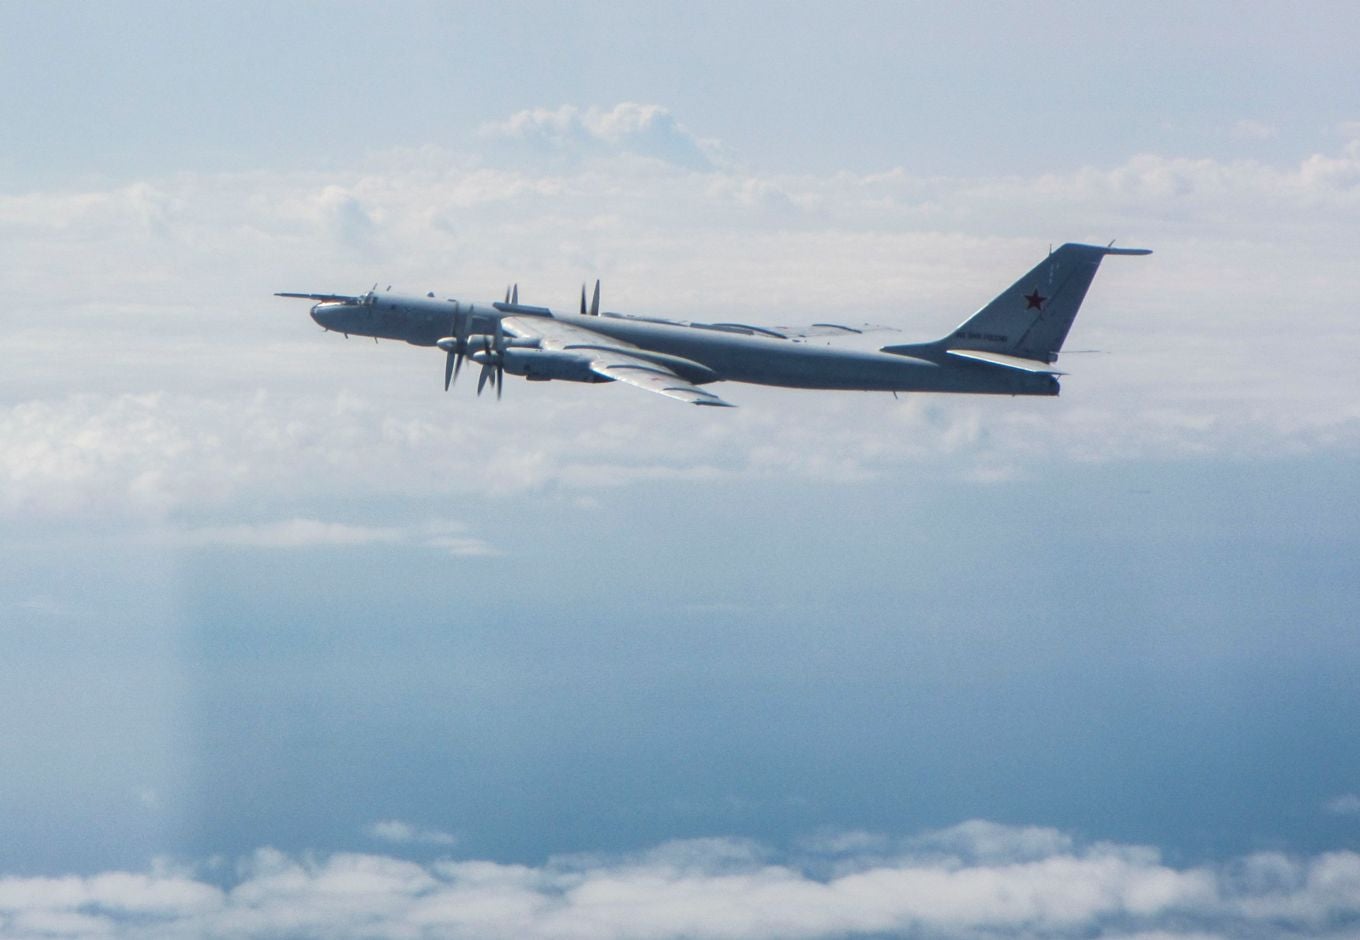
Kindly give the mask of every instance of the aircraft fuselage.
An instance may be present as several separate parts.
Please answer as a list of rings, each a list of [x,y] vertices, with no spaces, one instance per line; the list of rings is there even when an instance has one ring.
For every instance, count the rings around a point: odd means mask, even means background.
[[[850,349],[813,340],[778,338],[755,331],[667,322],[607,314],[595,316],[553,314],[545,311],[531,315],[574,324],[622,343],[699,364],[711,373],[686,376],[696,383],[726,380],[774,386],[836,390],[962,392],[1019,395],[1058,395],[1059,387],[1054,376],[999,369],[985,364],[949,359],[938,343],[919,344],[908,354]],[[456,318],[471,317],[470,333],[489,333],[499,318],[509,323],[526,315],[514,309],[503,311],[487,304],[466,304],[424,297],[379,294],[362,303],[324,302],[313,307],[312,317],[325,328],[349,334],[397,340],[420,346],[432,346],[457,331]]]
[[[363,296],[283,292],[279,296],[313,299],[312,317],[326,329],[441,348],[445,354],[444,384],[446,391],[466,360],[479,366],[478,393],[490,382],[500,398],[505,374],[541,381],[618,382],[695,405],[731,406],[700,385],[724,380],[796,388],[1053,396],[1059,394],[1058,372],[1053,366],[1102,260],[1110,256],[1150,255],[1148,250],[1065,242],[946,335],[932,342],[855,348],[855,342],[881,329],[822,323],[798,329],[725,322],[701,323],[600,312],[598,280],[589,308],[582,288],[580,314],[556,314],[551,309],[519,303],[517,287],[507,291],[504,302],[481,304],[369,292]]]

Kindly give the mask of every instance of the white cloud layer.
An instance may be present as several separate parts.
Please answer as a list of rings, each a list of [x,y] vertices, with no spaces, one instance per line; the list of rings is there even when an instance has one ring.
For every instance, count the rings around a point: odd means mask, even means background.
[[[792,475],[839,481],[924,470],[985,480],[1022,474],[1043,459],[1128,460],[1355,452],[1360,443],[1360,397],[1349,352],[1360,338],[1351,298],[1360,295],[1360,275],[1350,250],[1360,198],[1360,139],[1343,136],[1337,152],[1305,155],[1289,167],[1141,153],[1117,165],[1032,177],[939,178],[900,168],[872,174],[781,175],[640,155],[708,149],[659,105],[621,104],[611,109],[528,110],[484,131],[485,152],[409,151],[370,154],[348,169],[306,173],[184,174],[100,191],[0,194],[0,234],[8,244],[7,367],[0,383],[0,515],[163,514],[227,505],[250,494],[363,493],[498,494],[685,477]],[[1068,345],[1106,354],[1063,356],[1064,396],[1056,402],[727,389],[739,412],[714,416],[615,387],[508,386],[505,403],[473,400],[466,384],[442,396],[438,353],[323,336],[307,320],[304,306],[270,297],[278,289],[360,290],[375,281],[487,298],[515,279],[529,301],[572,308],[580,280],[602,273],[607,309],[770,322],[883,321],[920,340],[941,335],[1030,266],[1050,240],[1115,238],[1157,249],[1151,258],[1107,260]],[[575,161],[498,159],[496,142],[526,138],[548,148],[582,140],[590,144]]]
[[[229,937],[724,938],[883,936],[1068,938],[1073,937],[1355,937],[1360,920],[1360,855],[1342,850],[1304,858],[1264,852],[1216,865],[1172,867],[1148,847],[1101,843],[1085,845],[1058,831],[974,822],[915,839],[825,838],[794,856],[778,858],[767,848],[742,840],[717,838],[668,843],[629,857],[564,856],[538,866],[449,859],[426,863],[375,855],[292,856],[266,848],[244,861],[231,885],[215,885],[183,871],[115,872],[88,877],[0,878],[0,934],[9,937]]]
[[[346,547],[378,544],[395,545],[419,545],[444,550],[453,555],[465,557],[500,555],[499,551],[485,541],[467,534],[465,526],[455,522],[433,521],[423,525],[406,527],[357,525],[302,518],[295,518],[271,523],[210,526],[180,530],[168,534],[168,540],[178,545],[273,549],[296,549],[322,547]]]

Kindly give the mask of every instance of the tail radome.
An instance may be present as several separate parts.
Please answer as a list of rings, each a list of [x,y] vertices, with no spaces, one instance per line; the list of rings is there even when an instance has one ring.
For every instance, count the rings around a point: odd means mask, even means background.
[[[1131,249],[1068,243],[1053,251],[1029,272],[973,315],[941,342],[950,350],[967,350],[1044,363],[1054,362],[1103,257],[1107,255],[1144,255],[1152,253],[1147,249]]]

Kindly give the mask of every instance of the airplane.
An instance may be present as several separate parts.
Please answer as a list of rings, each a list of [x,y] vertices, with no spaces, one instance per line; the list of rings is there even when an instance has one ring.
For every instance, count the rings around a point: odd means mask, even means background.
[[[1109,255],[1148,255],[1150,250],[1068,243],[1052,251],[1031,270],[944,337],[932,342],[884,345],[875,349],[853,349],[831,343],[887,328],[820,322],[804,328],[770,327],[734,322],[692,322],[601,311],[598,279],[588,308],[583,285],[579,313],[564,313],[520,303],[517,284],[500,302],[478,303],[377,292],[376,286],[363,295],[279,292],[276,296],[314,300],[311,319],[330,332],[399,340],[445,351],[444,386],[447,391],[468,359],[480,366],[477,395],[490,383],[500,399],[506,373],[533,381],[620,382],[698,406],[733,407],[703,386],[722,381],[814,389],[1056,396],[1060,390],[1054,363],[1102,259]]]

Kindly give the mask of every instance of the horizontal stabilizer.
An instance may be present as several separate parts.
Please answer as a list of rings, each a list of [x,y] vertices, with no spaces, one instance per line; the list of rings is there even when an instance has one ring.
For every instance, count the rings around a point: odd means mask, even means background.
[[[950,356],[1032,373],[1055,375],[1063,375],[1067,374],[1041,361],[984,351],[974,350],[951,349],[946,351]]]

